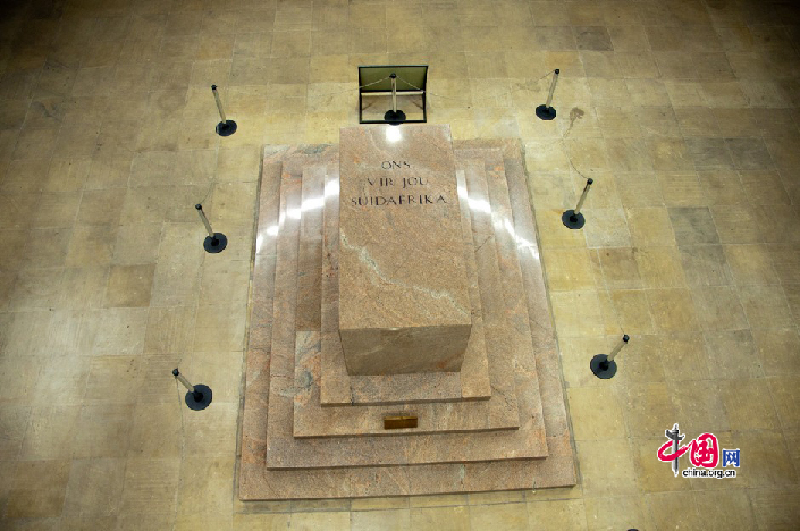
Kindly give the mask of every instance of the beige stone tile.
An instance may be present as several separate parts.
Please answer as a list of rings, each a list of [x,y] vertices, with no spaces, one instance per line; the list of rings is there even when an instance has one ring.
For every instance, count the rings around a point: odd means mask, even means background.
[[[570,186],[570,177],[567,173],[555,172],[546,174],[544,173],[536,172],[531,177],[528,182],[534,208],[539,209],[544,213],[544,209],[561,209],[557,219],[561,223],[561,213],[568,208],[574,208],[577,198]]]
[[[360,531],[365,530],[377,529],[396,530],[402,530],[411,528],[411,514],[410,509],[400,509],[359,512],[353,511],[351,514],[351,529]]]
[[[128,404],[136,402],[137,396],[131,393],[118,393],[119,386],[118,382],[123,381],[130,382],[130,385],[138,387],[141,381],[141,368],[138,356],[98,356],[91,359],[88,378],[86,382],[86,393],[84,397],[84,404],[117,403],[123,403]]]
[[[588,388],[574,388],[566,390],[573,423],[575,441],[596,440],[604,439],[608,433],[614,433],[623,436],[627,433],[623,419],[622,407],[613,389],[586,387]]]
[[[520,490],[513,491],[503,491],[481,492],[467,494],[468,504],[474,506],[480,505],[503,504],[521,502],[525,500],[525,492]]]
[[[64,355],[62,350],[43,362],[43,366],[36,386],[34,404],[43,406],[53,402],[54,397],[58,397],[58,404],[63,405],[81,405],[89,372],[90,360],[89,356]]]
[[[155,262],[158,256],[158,245],[154,243],[160,241],[162,227],[160,223],[134,223],[120,225],[117,230],[117,238],[113,248],[112,263],[125,265],[138,264],[146,264]]]
[[[72,461],[69,473],[64,511],[64,515],[97,516],[107,516],[114,515],[119,511],[125,473],[125,458],[94,458],[92,459],[77,459]]]
[[[449,495],[440,495],[418,496],[410,497],[409,503],[412,508],[417,507],[441,507],[448,506],[467,505],[468,503],[466,494],[453,494]]]
[[[583,500],[573,499],[575,500],[560,500],[533,502],[528,502],[528,517],[530,525],[542,525],[546,527],[566,529],[584,530],[587,529],[587,523]]]
[[[713,491],[700,491],[695,494],[694,500],[699,513],[707,524],[709,529],[723,531],[734,528],[753,528],[754,519],[751,507],[748,500],[747,491],[743,489],[728,488],[723,491],[719,490]]]
[[[130,437],[128,457],[148,458],[154,461],[158,458],[176,458],[180,456],[184,437],[181,418],[184,414],[182,400],[183,393],[177,390],[175,401],[162,404],[140,404],[136,406]],[[168,373],[164,378],[173,378]]]
[[[603,278],[607,287],[611,289],[620,288],[642,288],[642,281],[639,272],[638,265],[633,250],[626,247],[618,248],[605,248],[598,250],[598,257],[602,270]]]
[[[281,531],[289,527],[290,514],[246,514],[234,513],[233,518],[233,529],[237,531]]]
[[[665,382],[665,374],[662,362],[663,353],[660,349],[662,344],[659,336],[649,335],[632,336],[628,344],[624,346],[616,360],[619,375],[621,378],[620,382],[626,385],[632,383]],[[609,352],[620,343],[620,336],[607,337],[605,352]]]
[[[193,489],[182,490],[178,492],[178,515],[215,514],[230,514],[232,510],[232,500],[231,485],[233,481],[235,462],[235,458],[232,454],[225,457],[196,457],[188,456],[184,458],[181,464],[181,482],[185,485],[194,485]]]
[[[125,191],[121,189],[105,189],[103,190],[87,190],[83,192],[82,198],[78,212],[77,221],[82,224],[88,225],[109,224],[115,224],[119,221],[121,210],[125,195]]]
[[[748,493],[755,518],[758,528],[762,530],[777,529],[792,529],[800,516],[800,507],[797,503],[798,489],[791,487],[774,488],[752,489]]]
[[[201,305],[232,303],[236,302],[243,303],[247,301],[250,279],[250,261],[209,261],[202,269],[200,300]]]
[[[752,333],[763,369],[766,376],[783,376],[798,373],[797,359],[800,354],[800,338],[795,330],[791,329],[784,330],[753,330]]]
[[[16,461],[19,455],[28,423],[31,411],[30,406],[18,406],[5,404],[0,410],[0,427],[4,435],[0,440],[0,460],[10,467],[9,474],[13,471],[13,465]],[[7,483],[3,482],[6,490],[11,486]]]
[[[733,432],[731,440],[742,450],[747,449],[748,462],[753,469],[746,474],[737,474],[737,481],[741,480],[745,487],[769,487],[788,486],[797,482],[797,474],[790,459],[783,436],[780,431],[762,430],[761,431]]]
[[[623,247],[631,245],[631,237],[627,225],[624,213],[622,209],[594,209],[583,212],[586,219],[586,224],[583,229],[586,234],[587,243],[589,247]]]
[[[244,313],[246,308],[243,302],[217,305],[204,305],[199,307],[196,314],[194,344],[194,350],[202,352],[217,351],[235,351],[241,349],[244,336]]]
[[[373,498],[355,498],[351,500],[351,511],[357,511],[407,509],[410,505],[410,497],[375,497]],[[462,503],[467,503],[464,499]]]
[[[101,307],[105,300],[105,292],[107,288],[109,270],[108,266],[88,266],[90,267],[66,268],[61,284],[61,294],[58,305],[62,308],[85,309],[96,309]]]
[[[61,514],[64,504],[70,468],[70,462],[66,460],[54,461],[35,461],[19,462],[10,480],[11,484],[8,494],[6,513],[9,518],[39,518],[57,516]]]
[[[647,510],[644,499],[638,496],[624,496],[620,497],[588,498],[584,500],[588,529],[610,531],[618,529],[642,529],[647,528],[646,521]],[[613,506],[613,510],[608,509]]]
[[[670,389],[665,382],[652,382],[629,386],[620,392],[620,403],[630,434],[635,437],[654,437],[664,433],[664,427],[675,420],[669,420],[677,417],[677,407]]]
[[[68,193],[46,194],[42,194],[38,203],[38,208],[33,214],[30,220],[32,228],[70,227],[75,221],[80,201],[80,194],[76,192],[66,192]]]
[[[471,506],[469,511],[471,528],[478,529],[482,529],[490,527],[499,530],[504,530],[523,529],[529,526],[528,512],[525,504],[515,504],[510,504]]]
[[[706,203],[710,205],[718,205],[735,204],[745,202],[747,198],[735,171],[721,169],[723,170],[705,170],[697,172],[701,188],[701,196]]]
[[[756,378],[763,376],[763,370],[759,359],[757,355],[750,331],[746,330],[722,331],[704,333],[707,346],[709,372],[712,378],[723,379],[731,379],[747,377]]]
[[[619,322],[619,326],[627,333],[632,334],[648,334],[654,332],[654,327],[649,308],[647,296],[644,290],[612,290],[610,293],[611,301],[614,307],[615,315]]]
[[[768,383],[781,424],[784,429],[789,428],[797,428],[800,424],[800,417],[797,406],[798,400],[796,391],[798,381],[798,377],[785,377],[783,378],[772,378],[768,380]]]
[[[8,300],[8,305],[12,311],[25,311],[49,309],[57,305],[60,293],[61,282],[63,275],[63,268],[50,269],[22,270],[16,275],[15,284]]]
[[[708,381],[697,380],[693,381],[677,382],[669,384],[669,388],[673,395],[673,400],[676,406],[677,413],[681,428],[688,433],[701,433],[707,431],[717,433],[730,430],[729,423],[718,386],[714,382]]]
[[[233,515],[228,512],[224,511],[217,514],[180,514],[176,516],[175,530],[190,531],[204,525],[216,529],[224,531],[233,529]]]
[[[77,225],[72,231],[64,262],[68,266],[79,267],[105,265],[110,263],[116,238],[117,227],[110,225]]]
[[[559,337],[592,336],[605,335],[605,319],[602,313],[599,299],[596,291],[576,291],[572,292],[551,292],[551,304]]]
[[[724,249],[726,258],[731,270],[734,282],[738,285],[766,285],[778,283],[778,278],[773,267],[771,258],[767,248],[762,245],[724,245]]]
[[[133,408],[126,404],[98,404],[96,405],[84,405],[81,409],[77,420],[76,435],[73,447],[73,457],[78,458],[117,457],[126,457],[131,430],[133,423]]]
[[[675,241],[675,237],[673,233],[670,219],[666,208],[634,208],[624,210],[631,235],[631,242],[634,246],[641,247],[656,245],[674,245]]]
[[[779,429],[779,423],[767,383],[764,379],[742,379],[736,380],[719,381],[719,387],[720,395],[724,405],[726,414],[730,422],[730,429],[739,431],[769,429]]]
[[[327,529],[339,531],[347,531],[351,529],[351,514],[348,512],[321,512],[307,513],[299,512],[290,514],[288,530],[296,531],[313,531],[319,529]]]
[[[167,516],[174,518],[176,507],[176,492],[178,487],[180,474],[180,458],[176,457],[164,458],[156,458],[149,456],[129,456],[126,461],[121,513],[126,514],[148,514],[150,518],[163,523],[164,519],[155,515]]]
[[[734,288],[729,286],[710,286],[693,288],[692,297],[696,313],[702,330],[732,330],[748,328],[748,324],[737,294]]]
[[[194,306],[177,306],[161,308],[149,308],[144,347],[144,352],[176,353],[189,352],[193,338],[195,311]]]
[[[680,476],[674,477],[671,463],[665,463],[658,460],[657,453],[659,447],[667,440],[664,436],[664,430],[673,428],[670,424],[662,428],[661,436],[656,438],[644,438],[634,437],[632,442],[634,457],[634,467],[637,473],[638,484],[642,492],[646,493],[676,491],[691,491],[691,483]],[[686,465],[687,459],[683,458],[679,464],[682,469]]]
[[[703,527],[704,518],[698,514],[692,493],[684,492],[662,492],[664,493],[650,494],[646,495],[647,504],[656,529],[681,528],[692,529],[696,527]],[[675,481],[684,480],[679,477]]]
[[[455,507],[416,507],[411,509],[411,529],[439,529],[443,531],[456,531],[469,528],[469,508],[457,506]]]
[[[76,433],[77,420],[80,407],[76,406],[48,405],[44,406],[34,406],[31,410],[31,419],[26,432],[20,455],[20,459],[28,461],[64,459],[68,459],[72,457],[73,439]],[[54,437],[60,438],[59,444],[53,444]]]
[[[672,289],[646,289],[647,298],[654,324],[658,330],[672,332],[696,330],[698,326],[690,291],[686,289],[676,288]]]
[[[790,311],[783,290],[780,286],[738,286],[739,296],[751,327],[755,329],[764,329],[789,328],[793,324]]]
[[[591,267],[589,252],[585,250],[575,249],[555,249],[544,253],[544,259],[550,289],[559,291],[591,289],[596,287],[594,276]]]
[[[134,355],[142,353],[144,341],[144,335],[147,319],[147,308],[112,308],[107,310],[98,311],[96,319],[100,320],[92,351],[94,356],[111,355]]]
[[[111,265],[108,288],[106,293],[108,306],[114,307],[119,306],[149,306],[155,265],[151,264],[127,265]]]
[[[611,435],[601,444],[595,441],[576,441],[577,455],[580,465],[583,493],[585,502],[594,497],[611,495],[615,496],[628,495],[635,495],[639,493],[634,466],[634,461],[629,438],[615,438]],[[587,517],[591,518],[587,509]]]
[[[625,208],[656,206],[664,206],[664,200],[657,179],[656,174],[651,172],[637,172],[633,173],[619,172],[615,172],[618,193]]]
[[[641,278],[644,286],[648,288],[677,287],[685,285],[685,278],[677,250],[673,247],[639,247],[634,250],[634,256],[638,264]]]

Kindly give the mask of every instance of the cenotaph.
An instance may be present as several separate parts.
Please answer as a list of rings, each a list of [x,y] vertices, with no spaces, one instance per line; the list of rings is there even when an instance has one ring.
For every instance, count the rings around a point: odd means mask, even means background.
[[[443,494],[496,490],[562,487],[575,484],[574,458],[554,331],[546,294],[521,145],[517,140],[452,141],[447,125],[408,125],[343,127],[338,145],[265,146],[263,158],[254,262],[250,327],[248,338],[240,465],[238,469],[239,497],[247,503],[263,500]]]

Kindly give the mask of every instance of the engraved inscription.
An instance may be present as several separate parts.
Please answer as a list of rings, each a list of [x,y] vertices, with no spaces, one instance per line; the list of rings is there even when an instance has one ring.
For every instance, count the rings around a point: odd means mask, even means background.
[[[435,193],[391,194],[392,190],[388,190],[389,194],[366,195],[349,198],[353,206],[418,205],[431,205],[448,202],[444,194]],[[397,177],[369,177],[365,180],[370,187],[387,188],[397,187],[404,189],[411,187],[429,187],[429,181],[426,177]],[[403,169],[409,169],[413,166],[407,161],[381,161],[380,168],[384,170]]]

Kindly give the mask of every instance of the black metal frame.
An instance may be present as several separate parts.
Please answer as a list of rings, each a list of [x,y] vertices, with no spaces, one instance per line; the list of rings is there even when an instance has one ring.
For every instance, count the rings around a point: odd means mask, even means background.
[[[374,89],[370,90],[370,87],[364,87],[364,82],[362,78],[362,69],[381,68],[381,69],[404,68],[424,68],[424,74],[422,84],[419,88],[421,89],[423,119],[419,120],[406,120],[402,123],[427,123],[427,81],[428,65],[388,65],[384,66],[359,66],[359,120],[360,124],[390,124],[390,122],[383,120],[363,120],[363,94],[374,92],[386,92],[386,88]],[[396,89],[397,95],[400,96],[405,92],[417,92],[417,89],[408,89],[404,90]]]

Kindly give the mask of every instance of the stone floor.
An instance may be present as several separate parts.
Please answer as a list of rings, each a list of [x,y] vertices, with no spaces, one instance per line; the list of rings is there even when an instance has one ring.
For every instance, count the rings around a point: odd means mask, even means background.
[[[0,14],[0,349],[0,528],[7,529],[380,529],[751,529],[795,529],[800,521],[800,335],[800,113],[800,10],[790,2],[753,0],[432,2],[223,0],[41,0],[4,5]],[[262,144],[336,143],[339,126],[356,124],[356,65],[429,63],[429,121],[449,124],[456,139],[518,137],[523,141],[574,432],[579,484],[571,489],[450,496],[246,504],[235,499],[235,467],[256,187]],[[741,447],[742,465],[735,480],[677,480],[654,453],[675,421],[689,438],[713,430],[724,447]],[[214,405],[202,414],[187,410],[170,371],[178,364],[189,378],[214,388]],[[608,350],[623,332],[632,335],[614,380],[600,382],[587,371],[591,355]],[[231,247],[212,261],[202,250],[194,203],[203,202],[216,229],[229,235]],[[594,178],[582,232],[561,227],[561,210],[573,207],[587,176]],[[209,84],[218,84],[229,115],[240,124],[236,135],[221,139],[213,133],[216,117]],[[535,119],[552,68],[561,68],[553,123]]]

